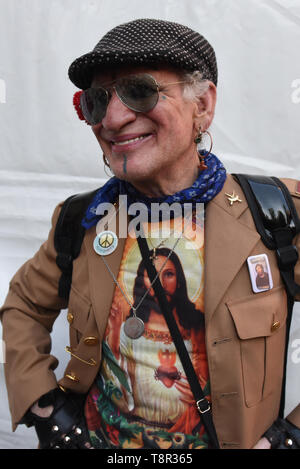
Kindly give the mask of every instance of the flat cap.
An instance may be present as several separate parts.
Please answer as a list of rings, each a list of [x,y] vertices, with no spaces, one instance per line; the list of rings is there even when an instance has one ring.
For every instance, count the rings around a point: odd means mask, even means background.
[[[69,79],[80,89],[90,88],[95,68],[100,71],[110,67],[125,65],[170,65],[186,71],[200,70],[203,74],[203,78],[211,80],[216,86],[218,77],[217,64],[214,49],[202,35],[183,25],[173,22],[155,19],[139,19],[117,26],[104,35],[92,51],[74,60],[69,69]]]

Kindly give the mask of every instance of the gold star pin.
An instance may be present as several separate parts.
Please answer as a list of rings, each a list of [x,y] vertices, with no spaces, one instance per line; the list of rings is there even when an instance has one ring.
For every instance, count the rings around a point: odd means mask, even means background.
[[[225,195],[226,195],[229,202],[230,206],[232,206],[234,202],[239,202],[241,203],[242,201],[237,194],[233,193],[235,192],[233,190],[232,194],[225,193]]]

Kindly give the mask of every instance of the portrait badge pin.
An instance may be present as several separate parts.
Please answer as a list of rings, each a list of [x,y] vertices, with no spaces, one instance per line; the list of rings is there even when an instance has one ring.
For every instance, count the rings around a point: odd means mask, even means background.
[[[95,237],[93,245],[94,249],[96,253],[102,256],[105,256],[110,254],[114,252],[118,245],[118,238],[117,236],[114,232],[106,230],[101,232]]]
[[[250,277],[253,292],[258,293],[273,289],[273,283],[271,271],[267,254],[261,254],[257,255],[248,257],[247,261]]]

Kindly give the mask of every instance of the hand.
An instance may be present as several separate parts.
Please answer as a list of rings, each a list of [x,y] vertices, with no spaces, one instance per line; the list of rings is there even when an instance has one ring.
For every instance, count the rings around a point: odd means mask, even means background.
[[[290,422],[286,419],[278,418],[266,431],[263,436],[267,438],[271,445],[271,449],[300,449],[300,428],[296,426]]]
[[[179,399],[183,402],[189,405],[194,405],[195,403],[195,399],[188,383],[188,382],[187,378],[183,375],[181,375],[181,379],[175,381],[175,388],[182,393],[182,397]]]
[[[112,305],[108,321],[109,327],[109,332],[107,337],[107,341],[110,348],[116,359],[119,360],[120,356],[120,330],[122,322],[122,312],[121,307],[119,302],[114,301]]]
[[[37,433],[41,449],[92,449],[83,411],[84,399],[84,395],[76,395],[73,393],[65,393],[59,389],[55,389],[44,395],[31,407],[30,411],[32,422]]]
[[[36,401],[32,406],[30,410],[32,413],[40,417],[45,418],[49,418],[52,413],[54,409],[54,407],[55,406],[51,405],[45,407],[41,407],[38,405],[38,401]]]
[[[119,329],[121,326],[123,320],[122,315],[122,311],[121,307],[120,302],[118,302],[114,301],[111,306],[111,309],[108,321],[111,328],[112,327],[114,329]]]
[[[254,445],[252,449],[271,449],[271,444],[268,440],[267,438],[263,437]]]
[[[189,405],[195,405],[195,398],[192,392],[186,376],[182,374],[180,380],[175,380],[175,388],[182,393],[182,397],[179,399],[183,402]],[[199,378],[200,384],[203,389],[206,383],[200,374]]]

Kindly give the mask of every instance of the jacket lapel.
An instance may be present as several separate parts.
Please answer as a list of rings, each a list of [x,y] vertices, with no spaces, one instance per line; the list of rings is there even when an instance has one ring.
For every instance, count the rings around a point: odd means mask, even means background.
[[[205,219],[205,311],[206,321],[209,321],[216,308],[233,280],[260,238],[254,226],[248,226],[240,221],[239,218],[248,206],[241,188],[234,180],[232,176],[228,176],[222,191],[207,205]],[[231,206],[226,193],[231,195],[233,191],[238,194],[242,202],[235,202]]]

